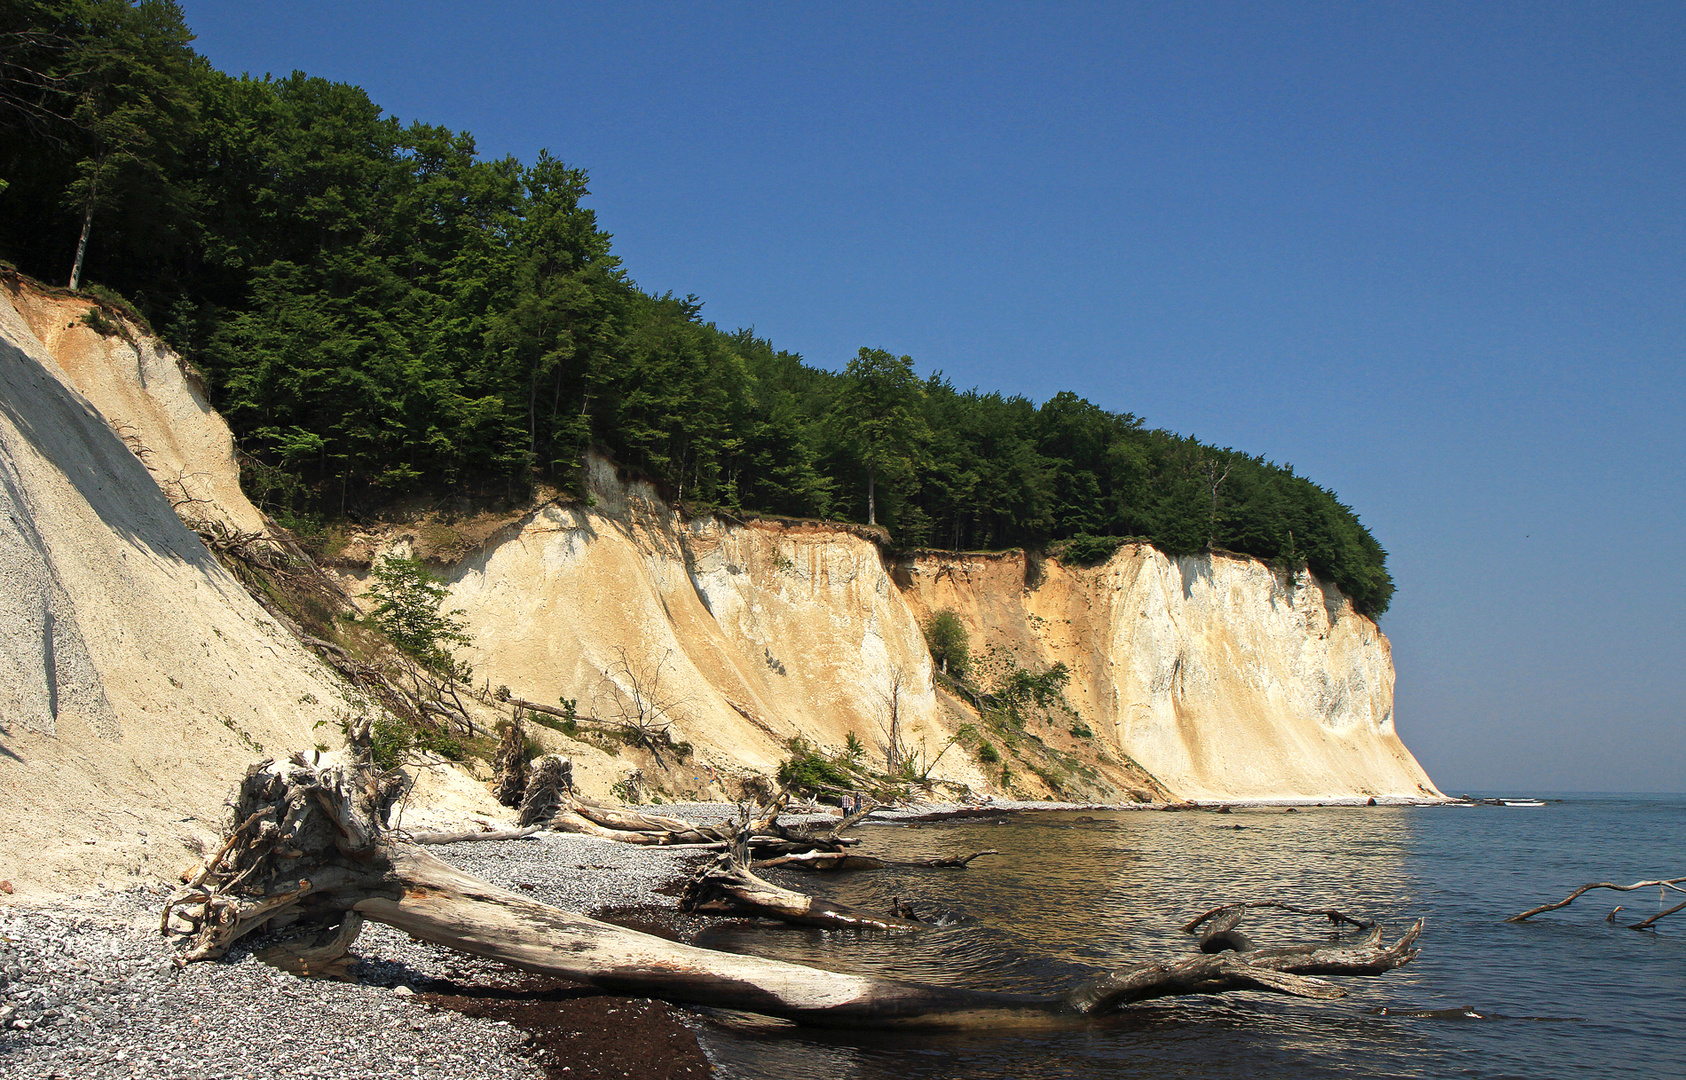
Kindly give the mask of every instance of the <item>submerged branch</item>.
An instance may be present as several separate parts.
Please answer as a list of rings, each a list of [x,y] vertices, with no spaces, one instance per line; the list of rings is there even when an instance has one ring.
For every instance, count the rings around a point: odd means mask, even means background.
[[[1686,889],[1680,888],[1680,884],[1686,881],[1686,876],[1670,879],[1647,880],[1625,885],[1608,882],[1589,883],[1576,889],[1561,901],[1545,904],[1506,918],[1505,922],[1520,923],[1536,915],[1566,907],[1586,892],[1597,889],[1607,889],[1620,892],[1628,892],[1644,888],[1652,887],[1686,893]],[[1665,912],[1646,922],[1647,926],[1669,912]]]
[[[1369,930],[1375,923],[1357,919],[1331,908],[1304,908],[1278,901],[1245,901],[1213,908],[1182,926],[1182,932],[1192,933],[1204,923],[1218,916],[1238,910],[1274,909],[1300,915],[1323,917],[1336,926],[1347,924],[1361,930]]]

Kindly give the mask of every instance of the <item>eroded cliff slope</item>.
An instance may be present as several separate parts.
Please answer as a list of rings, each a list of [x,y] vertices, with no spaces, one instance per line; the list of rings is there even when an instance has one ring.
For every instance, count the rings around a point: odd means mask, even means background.
[[[448,607],[462,609],[475,645],[461,654],[472,663],[477,681],[507,686],[516,697],[552,705],[572,699],[582,714],[614,721],[636,695],[654,699],[674,721],[673,738],[694,748],[689,764],[645,779],[684,796],[736,797],[735,778],[775,770],[794,736],[838,748],[853,731],[882,763],[894,712],[901,743],[916,754],[936,756],[952,733],[932,684],[931,661],[913,611],[892,582],[874,542],[831,526],[776,523],[731,524],[712,518],[683,521],[641,483],[622,483],[606,463],[594,461],[590,477],[595,505],[546,505],[526,517],[475,554],[444,570],[452,583]],[[958,751],[945,757],[938,774],[982,788],[987,777]],[[407,553],[428,539],[428,529],[375,538],[375,544]]]
[[[642,484],[625,482],[599,460],[591,466],[589,504],[546,505],[446,571],[473,636],[476,677],[543,704],[573,699],[582,713],[614,718],[639,684],[655,684],[680,739],[697,750],[693,766],[646,778],[684,796],[728,794],[718,778],[774,768],[793,735],[835,749],[853,732],[882,763],[890,742],[892,707],[904,748],[927,761],[971,725],[930,774],[974,789],[1043,797],[1118,799],[1148,794],[1200,799],[1426,798],[1439,794],[1393,730],[1391,652],[1386,638],[1335,589],[1305,574],[1291,582],[1258,560],[1219,554],[1171,558],[1147,546],[1128,545],[1102,566],[1082,569],[1039,560],[1028,567],[1023,552],[985,555],[925,553],[889,565],[879,546],[856,530],[819,523],[680,518]],[[920,629],[931,612],[958,613],[979,656],[993,655],[995,670],[1069,668],[1065,719],[992,732],[966,700],[940,691]],[[1012,743],[1008,773],[977,755],[978,742]]]
[[[267,615],[178,518],[147,465],[164,471],[180,497],[198,499],[209,514],[258,516],[235,488],[227,491],[233,445],[222,422],[191,394],[177,360],[149,343],[96,333],[79,319],[87,303],[19,288],[0,289],[0,830],[0,876],[24,891],[56,892],[169,872],[191,857],[177,841],[218,828],[228,788],[259,753],[305,749],[319,739],[311,723],[343,706],[338,685],[281,625]],[[41,338],[44,333],[116,416],[103,416]],[[147,379],[161,394],[150,399],[141,387]]]
[[[583,788],[595,795],[642,768],[648,788],[704,797],[735,797],[738,777],[775,770],[793,737],[840,748],[853,733],[882,764],[893,732],[922,770],[971,790],[1114,800],[1147,794],[1214,799],[1420,797],[1437,794],[1392,729],[1392,666],[1386,638],[1333,589],[1308,578],[1289,583],[1255,560],[1217,555],[1172,559],[1147,547],[1127,547],[1101,567],[1078,568],[1006,555],[921,554],[892,563],[868,531],[825,523],[681,518],[645,487],[594,461],[587,503],[550,502],[475,538],[438,519],[366,537],[365,556],[398,547],[436,556],[470,628],[476,680],[549,705],[572,699],[583,714],[616,718],[637,692],[660,705],[691,753],[663,759],[538,733],[578,761]],[[133,327],[102,333],[83,318],[88,302],[13,282],[0,295],[0,823],[14,842],[0,848],[0,878],[54,890],[146,869],[148,837],[182,839],[215,827],[223,794],[256,755],[304,748],[324,739],[315,722],[363,708],[211,556],[171,508],[248,532],[266,524],[240,491],[231,438],[184,364]],[[998,733],[935,677],[920,626],[933,610],[958,613],[977,653],[1037,671],[1062,662],[1073,672],[1060,718]],[[978,753],[987,739],[1002,743],[1006,762]]]
[[[1304,572],[1294,581],[1253,558],[1215,554],[1172,558],[1147,545],[1126,545],[1102,566],[1072,568],[1053,561],[1027,561],[1022,551],[995,555],[924,554],[901,562],[897,576],[918,616],[946,609],[961,616],[977,649],[1011,655],[1026,668],[1064,663],[1073,675],[1065,694],[1102,746],[1130,756],[1169,789],[1188,799],[1325,799],[1361,797],[1436,797],[1440,794],[1396,734],[1393,723],[1394,674],[1389,643],[1373,621],[1357,613],[1339,591]]]

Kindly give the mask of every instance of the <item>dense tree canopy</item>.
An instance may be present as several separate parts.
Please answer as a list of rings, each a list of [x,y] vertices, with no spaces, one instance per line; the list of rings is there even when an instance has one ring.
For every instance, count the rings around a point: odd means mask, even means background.
[[[991,548],[1060,543],[1067,559],[1102,558],[1130,536],[1179,554],[1217,548],[1269,558],[1289,573],[1307,565],[1372,614],[1385,610],[1393,589],[1382,549],[1346,505],[1290,468],[1155,429],[1065,391],[1044,403],[955,387],[939,373],[918,379],[911,358],[864,347],[840,374],[811,366],[746,329],[728,333],[703,320],[698,298],[645,294],[627,276],[587,206],[587,176],[542,152],[533,164],[479,158],[470,135],[388,117],[358,88],[296,73],[283,78],[227,77],[194,55],[179,6],[162,0],[2,0],[0,33],[0,254],[44,280],[67,280],[75,263],[90,281],[119,291],[201,370],[242,445],[252,492],[293,524],[360,511],[412,490],[519,496],[537,481],[568,488],[592,448],[653,479],[688,507],[883,522],[902,547]]]

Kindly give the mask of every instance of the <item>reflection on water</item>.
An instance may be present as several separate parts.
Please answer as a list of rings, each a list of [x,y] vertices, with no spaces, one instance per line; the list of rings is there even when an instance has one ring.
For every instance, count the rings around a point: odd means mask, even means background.
[[[1179,999],[1129,1010],[1091,1028],[1034,1035],[828,1033],[743,1017],[712,1016],[700,1035],[723,1076],[742,1078],[1075,1078],[1095,1076],[1675,1076],[1685,1042],[1674,1021],[1686,1008],[1686,924],[1651,936],[1607,925],[1593,909],[1568,909],[1548,923],[1507,926],[1500,918],[1595,878],[1631,880],[1679,873],[1686,808],[1679,800],[1604,800],[1552,804],[1540,809],[1343,808],[1195,813],[1055,813],[926,827],[864,827],[862,849],[906,859],[1000,849],[964,870],[895,870],[833,875],[773,875],[780,883],[858,906],[886,911],[900,897],[928,916],[950,910],[969,917],[959,924],[909,935],[824,931],[726,921],[706,931],[697,943],[846,971],[1004,991],[1056,992],[1099,970],[1192,950],[1179,925],[1210,907],[1240,899],[1278,899],[1376,917],[1396,933],[1420,915],[1430,920],[1418,962],[1381,978],[1343,980],[1351,996],[1336,1002],[1308,1002],[1261,994]],[[1255,911],[1245,929],[1260,945],[1333,938],[1321,920]]]

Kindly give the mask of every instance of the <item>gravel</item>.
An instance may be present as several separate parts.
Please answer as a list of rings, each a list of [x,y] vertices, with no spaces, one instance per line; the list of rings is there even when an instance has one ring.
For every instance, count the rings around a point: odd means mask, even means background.
[[[175,968],[173,947],[156,933],[158,913],[170,887],[158,883],[57,908],[0,907],[0,1077],[229,1080],[413,1078],[542,1078],[543,1072],[517,1054],[524,1035],[508,1024],[419,1007],[413,995],[437,979],[468,986],[498,982],[510,969],[416,941],[390,928],[369,922],[355,945],[357,983],[298,978],[261,964],[251,953],[267,944],[260,936],[241,943],[224,960]],[[437,854],[469,873],[555,906],[584,913],[675,904],[662,890],[712,853],[629,845],[547,832],[519,841],[468,843],[435,848]],[[737,809],[724,804],[678,804],[650,808],[658,813],[698,822],[719,822]],[[889,820],[961,807],[923,806],[874,816]],[[835,815],[786,814],[785,825],[835,822]],[[1071,807],[1066,804],[995,803],[996,809]]]
[[[89,910],[0,907],[0,1077],[135,1078],[364,1080],[368,1078],[540,1078],[544,1073],[515,1053],[524,1035],[507,1024],[422,1008],[411,997],[435,978],[473,986],[508,976],[509,968],[420,943],[393,929],[369,922],[354,947],[360,983],[298,978],[261,964],[251,953],[266,941],[242,942],[225,960],[175,968],[173,948],[156,931],[158,912],[169,889],[157,884],[98,897]],[[558,833],[518,841],[463,844],[434,849],[463,870],[556,906],[581,911],[675,903],[657,891],[684,874],[703,852],[653,849]]]

